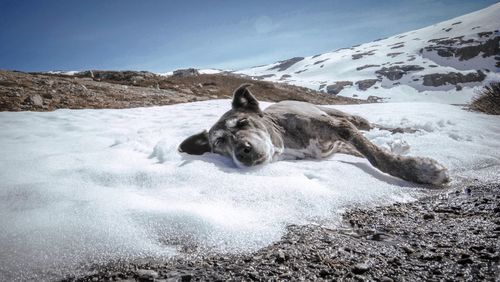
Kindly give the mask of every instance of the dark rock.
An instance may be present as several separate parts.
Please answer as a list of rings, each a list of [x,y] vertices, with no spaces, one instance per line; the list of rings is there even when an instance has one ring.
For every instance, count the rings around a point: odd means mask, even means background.
[[[369,51],[357,54],[355,54],[351,55],[353,60],[355,60],[363,58],[365,56],[369,56],[374,55],[374,51],[377,51],[375,50],[371,50]]]
[[[389,57],[393,58],[401,54],[404,54],[401,52],[396,52],[392,53],[387,53],[386,55]]]
[[[320,64],[330,59],[327,59],[329,58],[322,60],[314,62],[314,65]]]
[[[399,66],[384,67],[383,68],[376,71],[374,72],[381,75],[387,78],[392,81],[401,79],[403,76],[410,72],[419,71],[424,69],[424,68],[418,65],[400,65],[402,66],[397,65]]]
[[[435,218],[434,214],[430,213],[427,213],[423,215],[423,219],[426,220],[430,220]]]
[[[450,38],[442,38],[429,40],[429,42],[433,44],[423,48],[427,52],[436,52],[439,56],[446,57],[455,57],[462,61],[468,60],[480,55],[484,58],[497,55],[500,53],[500,49],[499,45],[500,41],[500,36],[492,37],[484,41],[474,41],[473,39],[463,40],[463,36]],[[484,37],[490,33],[482,33]]]
[[[404,44],[399,44],[401,45],[397,45],[390,48],[392,49],[396,49],[401,48],[405,46]]]
[[[487,32],[479,32],[478,35],[480,37],[488,37],[494,33],[491,31]]]
[[[193,68],[188,68],[186,69],[181,69],[173,71],[173,76],[178,77],[185,77],[194,76],[198,76],[199,74],[198,70]]]
[[[269,78],[275,76],[274,74],[267,74],[265,75],[255,76],[252,78],[260,80],[267,78]]]
[[[435,87],[449,84],[453,85],[457,85],[459,83],[480,82],[484,80],[486,76],[482,71],[478,71],[475,73],[469,73],[465,75],[456,72],[442,73],[427,74],[423,76],[423,86],[433,86]]]
[[[370,265],[369,265],[366,263],[358,263],[352,268],[352,272],[355,274],[363,274],[368,271],[370,270]]]
[[[378,103],[383,101],[383,98],[377,96],[369,95],[371,96],[367,97],[367,101],[370,103]],[[375,88],[377,88],[376,86]]]
[[[291,77],[291,75],[285,74],[286,75],[282,75],[280,78],[280,80],[284,80]]]
[[[346,86],[351,86],[354,84],[350,81],[338,81],[333,84],[328,85],[326,89],[328,94],[336,95],[342,91]]]
[[[190,274],[185,274],[181,276],[181,281],[184,282],[188,282],[192,280],[193,276]]]
[[[290,59],[282,61],[279,61],[277,65],[268,69],[269,70],[274,70],[283,71],[287,69],[296,63],[303,60],[305,58],[303,57],[295,57]]]
[[[41,96],[43,96],[43,98],[48,99],[52,99],[53,97],[54,96],[50,93],[45,93]]]
[[[279,263],[284,263],[286,261],[286,257],[283,251],[279,250],[276,254],[276,262]]]
[[[368,68],[374,67],[378,67],[381,65],[371,64],[366,64],[368,65],[364,65],[356,68],[357,72],[358,71]]]
[[[360,90],[364,91],[368,89],[374,85],[378,80],[379,79],[364,79],[366,80],[361,80],[356,82],[355,84],[357,85]]]

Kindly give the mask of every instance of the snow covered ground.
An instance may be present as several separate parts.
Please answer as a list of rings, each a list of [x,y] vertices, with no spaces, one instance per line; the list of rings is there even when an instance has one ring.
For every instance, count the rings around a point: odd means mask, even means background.
[[[149,256],[163,258],[177,253],[179,244],[191,243],[201,247],[223,251],[249,251],[266,245],[280,238],[288,224],[313,223],[335,225],[344,209],[354,204],[361,206],[412,200],[425,192],[422,188],[379,172],[363,159],[340,154],[324,161],[284,161],[249,170],[238,170],[230,160],[212,154],[196,157],[178,154],[176,147],[186,137],[212,125],[230,106],[230,100],[210,101],[159,107],[118,110],[58,110],[54,112],[0,112],[0,149],[0,280],[25,279],[51,279],[60,277],[90,263],[104,263],[111,259],[131,259]],[[392,103],[342,106],[336,108],[360,115],[385,126],[408,126],[420,129],[419,133],[391,135],[388,131],[373,130],[365,134],[373,142],[399,153],[432,157],[448,166],[454,181],[469,178],[498,181],[498,169],[500,161],[500,126],[497,117],[467,112],[456,106],[427,103]]]

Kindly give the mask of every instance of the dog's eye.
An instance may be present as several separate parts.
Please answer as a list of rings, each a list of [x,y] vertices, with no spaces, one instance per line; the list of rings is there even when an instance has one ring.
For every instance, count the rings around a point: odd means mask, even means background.
[[[238,128],[239,127],[243,127],[249,125],[249,120],[245,118],[242,118],[244,119],[240,119],[237,123]]]
[[[217,138],[214,143],[214,146],[218,146],[223,144],[225,141],[225,139],[223,138]]]

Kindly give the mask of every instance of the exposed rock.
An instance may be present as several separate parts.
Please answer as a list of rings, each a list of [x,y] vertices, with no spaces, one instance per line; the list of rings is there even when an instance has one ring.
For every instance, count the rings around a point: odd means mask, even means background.
[[[140,269],[136,271],[138,278],[149,279],[153,279],[158,277],[159,276],[157,272],[153,270],[145,269]]]
[[[488,37],[494,33],[491,31],[487,32],[479,32],[478,35],[480,37]]]
[[[291,75],[285,74],[281,76],[280,79],[280,80],[284,80],[291,77]]]
[[[351,86],[354,84],[350,81],[338,81],[333,84],[328,85],[326,88],[328,94],[336,95],[342,91],[346,86]]]
[[[374,67],[378,67],[381,65],[373,64],[366,64],[368,65],[364,65],[356,68],[357,72],[358,71],[368,68]]]
[[[329,58],[322,60],[314,62],[314,65],[320,64],[330,59],[327,59]]]
[[[25,102],[31,105],[40,107],[43,106],[43,98],[38,94],[34,94],[36,95],[31,95],[26,98]]]
[[[88,71],[72,76],[62,74],[30,73],[7,71],[0,70],[0,111],[50,111],[61,108],[79,109],[88,108],[96,109],[109,108],[117,109],[150,106],[157,106],[213,99],[230,98],[235,88],[244,83],[252,83],[254,92],[262,101],[296,100],[319,104],[358,103],[363,101],[344,97],[336,97],[323,92],[316,91],[301,87],[251,79],[247,76],[227,74],[202,74],[195,76],[180,77],[176,76],[161,76],[146,72],[130,72]],[[94,75],[93,80],[90,73]]]
[[[366,90],[375,84],[378,80],[376,79],[364,79],[366,80],[361,80],[356,82],[355,84],[357,85],[360,90],[364,91]]]
[[[199,71],[193,68],[188,68],[186,69],[181,69],[173,71],[173,76],[180,77],[196,76],[199,75]]]
[[[418,65],[400,65],[402,66],[397,65],[399,66],[384,67],[381,69],[374,72],[385,77],[392,81],[401,79],[403,76],[410,72],[424,70],[424,68]]]
[[[423,48],[427,52],[435,52],[442,57],[455,57],[462,61],[471,59],[481,54],[484,58],[500,54],[500,49],[499,45],[500,41],[500,36],[493,37],[482,42],[474,41],[473,39],[463,40],[463,36],[459,36],[461,37],[433,39],[428,41],[435,44]]]
[[[459,83],[480,82],[484,80],[486,76],[481,70],[476,72],[469,73],[465,75],[461,73],[454,72],[444,73],[439,73],[427,74],[423,76],[423,86],[433,86],[435,87],[449,84],[454,85]]]
[[[365,56],[369,56],[374,55],[374,51],[377,51],[375,50],[371,50],[369,51],[357,54],[355,54],[351,55],[353,60],[355,60],[363,58]]]
[[[401,52],[396,52],[392,53],[387,53],[386,55],[389,57],[393,58],[401,54],[404,54]]]
[[[268,69],[269,70],[274,70],[283,71],[287,69],[296,63],[303,60],[305,58],[303,57],[295,57],[290,59],[282,61],[279,61],[277,65]]]
[[[353,266],[355,267],[352,268],[352,272],[356,274],[363,274],[369,270],[370,268],[370,266],[366,263],[359,263]]]
[[[261,80],[263,79],[268,78],[275,76],[274,74],[267,74],[265,75],[255,76],[252,78]]]
[[[405,46],[404,44],[399,44],[401,45],[397,45],[390,48],[392,49],[396,49],[401,48]]]

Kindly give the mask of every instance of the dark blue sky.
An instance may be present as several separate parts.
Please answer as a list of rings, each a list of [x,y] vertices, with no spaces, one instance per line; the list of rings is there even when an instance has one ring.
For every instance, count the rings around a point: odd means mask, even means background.
[[[295,56],[307,56],[361,43],[422,27],[486,7],[499,1],[489,0],[464,0],[362,1],[219,1],[214,0],[196,1],[164,1],[92,0],[84,1],[62,0],[29,1],[19,0],[0,0],[0,69],[29,71],[98,69],[121,70],[129,69],[162,72],[185,67],[236,69],[273,62]]]

